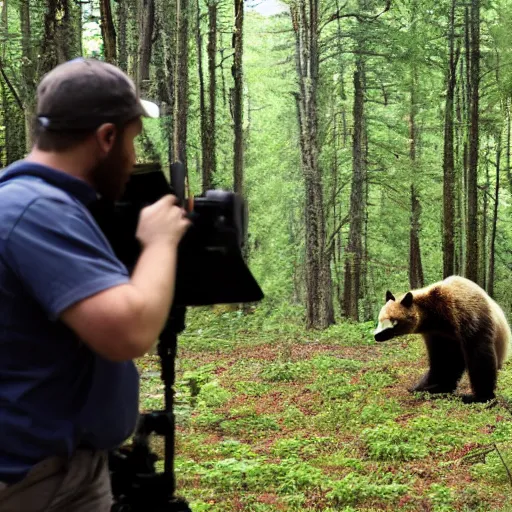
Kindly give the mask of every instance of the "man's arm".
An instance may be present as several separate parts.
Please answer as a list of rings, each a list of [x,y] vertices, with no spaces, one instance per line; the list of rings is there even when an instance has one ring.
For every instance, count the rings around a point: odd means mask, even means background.
[[[61,320],[75,332],[77,336],[105,358],[116,361],[130,360],[146,353],[156,341],[168,317],[174,294],[178,244],[190,223],[182,209],[176,206],[174,196],[167,196],[141,211],[137,234],[143,248],[132,276],[128,276],[125,269],[105,244],[96,227],[73,207],[60,205],[57,214],[53,203],[40,200],[29,208],[10,234],[7,254],[15,271],[51,318]]]
[[[118,361],[130,360],[144,355],[156,342],[168,316],[173,299],[177,253],[176,245],[153,244],[143,250],[134,272],[130,283],[113,287],[80,301],[63,311],[61,318],[78,336],[94,350],[109,360]]]

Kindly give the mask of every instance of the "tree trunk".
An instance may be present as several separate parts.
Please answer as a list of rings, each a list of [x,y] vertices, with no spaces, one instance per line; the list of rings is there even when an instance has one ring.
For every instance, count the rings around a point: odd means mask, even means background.
[[[6,49],[9,38],[9,24],[7,0],[5,0],[2,9],[2,28],[4,32],[4,36],[2,44],[2,58],[0,64],[2,73],[0,81],[1,85],[2,101],[3,107],[2,118],[4,129],[2,135],[3,136],[1,165],[6,166],[23,158],[26,150],[25,141],[25,123],[27,119],[23,110],[23,105],[13,85],[7,77],[5,70],[3,66],[7,59],[7,53]],[[30,38],[30,26],[22,25],[22,44],[27,43]],[[28,17],[28,5],[24,13]],[[24,5],[20,5],[21,10]]]
[[[491,229],[491,234],[489,258],[488,287],[488,294],[494,298],[495,265],[495,249],[496,233],[498,217],[499,198],[500,186],[500,178],[501,156],[502,149],[501,132],[498,136],[496,155],[496,176],[494,200],[494,207],[492,224]]]
[[[449,26],[448,44],[449,48],[449,66],[447,74],[447,88],[445,110],[444,148],[443,161],[443,277],[445,278],[454,274],[455,249],[455,205],[454,188],[455,184],[454,167],[454,128],[453,117],[454,101],[458,55],[455,51],[454,44],[455,0],[452,0],[451,7]]]
[[[152,49],[153,29],[155,22],[155,7],[154,0],[140,0],[140,28],[139,51],[138,50],[139,59],[138,78],[141,88],[144,89],[144,83],[150,80],[150,66]]]
[[[470,32],[470,96],[471,100],[470,109],[469,146],[468,179],[468,198],[466,264],[466,277],[478,283],[478,191],[477,187],[478,169],[479,134],[479,91],[480,69],[480,7],[479,0],[471,0],[471,12],[469,28]]]
[[[413,68],[410,98],[411,100],[409,124],[410,154],[411,173],[413,177],[410,188],[411,198],[411,216],[410,239],[409,268],[409,281],[411,290],[423,287],[424,283],[421,254],[420,241],[420,228],[421,206],[414,178],[416,165],[416,149],[417,139],[416,116],[416,82],[417,84],[416,70]]]
[[[329,260],[326,253],[325,226],[322,179],[318,159],[318,128],[317,91],[319,64],[318,56],[318,0],[310,0],[306,6],[306,0],[300,0],[291,7],[292,22],[296,38],[296,66],[298,77],[299,91],[296,95],[296,103],[300,137],[301,159],[305,185],[306,272],[306,292],[307,328],[325,328],[334,322],[334,314],[332,302],[332,285]]]
[[[174,159],[182,163],[187,171],[187,153],[186,149],[187,139],[188,92],[188,70],[189,66],[188,51],[188,9],[189,5],[188,0],[177,0],[177,31],[176,65],[175,94],[174,117],[174,131],[173,135],[174,149]]]
[[[490,152],[490,137],[488,137],[487,145],[484,159],[485,165],[485,185],[482,196],[482,221],[480,227],[480,239],[479,248],[480,252],[479,259],[479,282],[483,289],[487,290],[487,254],[486,256],[487,248],[487,234],[488,230],[487,221],[488,208],[489,204],[490,180],[489,168]]]
[[[203,38],[201,30],[201,12],[199,0],[197,0],[196,5],[197,16],[196,21],[196,38],[198,69],[199,91],[200,117],[200,134],[202,150],[201,152],[202,186],[203,193],[207,190],[211,188],[210,163],[210,156],[208,141],[208,123],[209,125],[208,112],[206,106],[203,66]]]
[[[365,64],[360,54],[356,61],[356,70],[354,74],[354,99],[353,114],[354,124],[352,154],[352,178],[350,204],[350,224],[348,242],[346,249],[344,287],[344,316],[355,321],[359,321],[359,299],[361,295],[361,278],[362,246],[364,211],[364,186],[366,178],[366,168],[364,143],[365,121],[364,99],[365,91]]]
[[[127,34],[127,26],[128,6],[127,4],[128,0],[118,0],[117,5],[117,18],[118,34],[117,41],[118,45],[117,58],[117,64],[124,72],[128,72],[128,57]]]
[[[25,123],[25,142],[27,153],[31,149],[33,141],[32,132],[33,127],[32,124],[35,113],[36,71],[36,65],[34,48],[32,42],[31,22],[29,0],[20,0],[19,8],[21,35],[22,58],[21,65],[21,86],[20,90],[23,102]]]
[[[105,60],[110,63],[116,64],[117,59],[116,42],[116,33],[113,21],[111,5],[110,0],[100,0],[101,31],[104,45],[104,52]],[[123,0],[120,1],[123,3]]]
[[[232,46],[234,50],[234,57],[232,69],[232,73],[234,81],[233,98],[234,145],[234,190],[236,193],[243,194],[244,150],[243,111],[243,69],[242,65],[243,51],[243,32],[244,10],[243,0],[234,0],[234,6],[235,20]]]
[[[511,157],[511,129],[512,125],[511,118],[511,99],[509,96],[506,101],[506,117],[507,129],[506,152],[506,173],[508,180],[509,190],[512,195],[512,180]]]
[[[209,25],[207,50],[208,58],[208,63],[209,83],[208,90],[209,104],[208,108],[207,127],[205,134],[206,138],[204,142],[207,159],[205,163],[206,168],[204,173],[203,186],[204,190],[211,188],[216,170],[216,106],[217,84],[216,76],[217,58],[217,14],[218,4],[217,0],[210,0],[208,6],[208,15]]]
[[[56,66],[77,56],[77,40],[76,27],[73,17],[74,13],[69,0],[48,0],[47,5],[47,9],[44,18],[44,35],[41,43],[40,60],[40,74],[41,76],[48,72]]]

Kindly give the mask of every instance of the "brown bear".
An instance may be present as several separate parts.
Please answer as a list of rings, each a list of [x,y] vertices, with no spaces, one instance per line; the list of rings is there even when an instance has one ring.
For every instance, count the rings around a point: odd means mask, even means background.
[[[467,370],[473,394],[461,396],[465,403],[486,402],[494,398],[498,371],[507,357],[511,338],[511,330],[504,313],[498,304],[480,287],[470,280],[459,276],[452,276],[423,288],[410,291],[396,299],[390,291],[386,292],[386,303],[379,312],[378,327],[374,333],[375,340],[379,342],[407,334],[421,334],[426,345],[429,362],[429,370],[411,391],[423,391],[433,393],[453,393],[465,370]]]

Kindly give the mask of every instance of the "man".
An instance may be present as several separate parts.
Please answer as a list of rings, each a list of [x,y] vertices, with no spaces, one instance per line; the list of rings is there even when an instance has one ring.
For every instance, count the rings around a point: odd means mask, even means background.
[[[178,243],[190,224],[183,211],[171,195],[142,210],[136,235],[143,249],[131,276],[118,259],[88,210],[98,196],[113,200],[120,197],[135,162],[134,138],[141,132],[143,116],[155,116],[155,106],[139,99],[132,81],[116,67],[97,61],[79,58],[56,67],[39,83],[34,145],[28,157],[8,167],[0,178],[0,512],[108,512],[112,503],[106,451],[123,443],[134,431],[138,413],[138,373],[132,360],[145,354],[156,341],[168,316],[173,299]]]

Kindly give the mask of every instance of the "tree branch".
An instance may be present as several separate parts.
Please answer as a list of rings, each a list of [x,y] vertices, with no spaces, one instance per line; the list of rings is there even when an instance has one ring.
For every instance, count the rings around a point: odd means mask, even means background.
[[[357,19],[360,22],[367,22],[374,21],[377,19],[389,10],[391,6],[391,0],[386,0],[386,4],[383,11],[375,15],[371,16],[366,15],[358,13],[348,13],[342,14],[342,11],[346,4],[339,9],[329,17],[327,21],[321,26],[320,31],[327,25],[332,22],[339,19],[352,17]]]
[[[24,107],[22,102],[18,94],[5,72],[4,66],[2,61],[0,59],[0,72],[6,83],[8,87],[12,93],[19,107],[22,111],[24,111]]]

